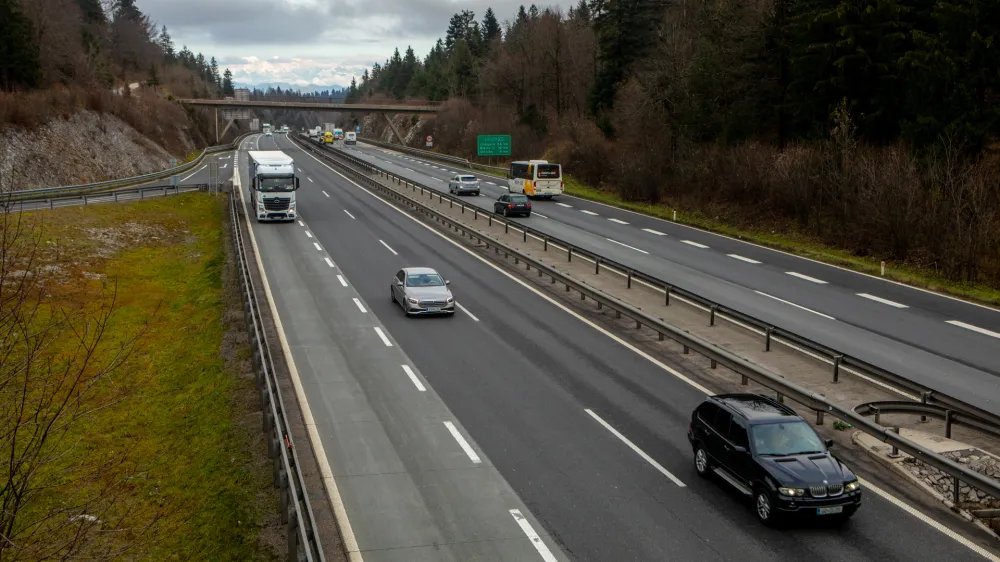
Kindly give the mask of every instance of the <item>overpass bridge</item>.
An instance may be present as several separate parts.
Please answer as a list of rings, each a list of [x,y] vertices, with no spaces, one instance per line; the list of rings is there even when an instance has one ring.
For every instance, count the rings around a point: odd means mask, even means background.
[[[428,105],[414,104],[343,103],[327,102],[291,101],[254,101],[234,99],[179,99],[179,103],[190,106],[212,108],[216,109],[216,127],[217,143],[220,136],[218,129],[218,111],[256,108],[267,109],[301,110],[312,111],[329,111],[375,113],[382,114],[399,142],[403,143],[401,136],[390,119],[388,114],[434,114],[439,112],[439,105],[432,102],[424,102]],[[230,115],[221,135],[225,134],[235,119]]]

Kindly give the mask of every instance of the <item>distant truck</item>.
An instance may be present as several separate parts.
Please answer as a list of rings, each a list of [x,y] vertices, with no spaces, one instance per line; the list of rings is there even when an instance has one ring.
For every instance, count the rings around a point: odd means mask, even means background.
[[[283,125],[281,128],[281,132],[286,134],[289,132],[289,128],[287,125]]]
[[[268,221],[294,221],[296,217],[296,191],[299,187],[299,180],[295,175],[295,168],[293,159],[281,151],[249,151],[248,164],[254,214],[259,222]]]
[[[336,129],[336,125],[333,123],[324,123],[323,126],[323,132],[332,132]]]
[[[345,141],[344,141],[346,145],[356,145],[357,141],[357,136],[356,132],[352,131],[345,132]]]
[[[267,123],[263,123],[263,133],[267,136],[271,136],[272,134],[272,128],[271,124]]]

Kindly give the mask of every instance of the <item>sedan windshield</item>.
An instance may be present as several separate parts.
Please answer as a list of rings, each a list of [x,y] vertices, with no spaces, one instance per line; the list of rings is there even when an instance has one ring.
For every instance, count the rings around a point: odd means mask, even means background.
[[[756,425],[752,426],[754,445],[759,455],[782,456],[824,452],[827,448],[812,428],[804,421],[799,421]]]
[[[408,274],[406,285],[409,287],[426,287],[441,286],[445,285],[443,279],[437,273],[422,273],[420,274]]]
[[[527,197],[523,195],[512,195],[510,198],[511,201],[517,203],[522,203],[527,201]]]

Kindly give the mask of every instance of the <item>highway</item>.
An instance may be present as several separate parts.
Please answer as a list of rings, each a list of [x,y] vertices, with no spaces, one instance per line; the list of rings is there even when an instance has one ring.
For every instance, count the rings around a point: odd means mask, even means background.
[[[564,195],[552,201],[534,201],[532,218],[516,219],[580,247],[609,257],[705,297],[961,399],[1000,415],[1000,311],[958,300],[684,226]],[[365,144],[343,147],[347,152],[399,175],[446,192],[449,178],[462,171],[450,165],[428,161]],[[481,197],[468,197],[470,203],[492,211],[492,202],[506,191],[504,179],[477,173],[483,181]]]
[[[685,433],[690,413],[707,392],[676,377],[678,366],[652,360],[349,181],[280,136],[259,140],[259,149],[280,149],[294,157],[303,177],[297,196],[302,220],[292,224],[251,222],[253,237],[270,288],[282,335],[329,466],[335,504],[341,505],[349,523],[346,541],[368,561],[477,560],[955,560],[983,560],[966,539],[910,507],[916,515],[899,507],[897,498],[868,490],[864,508],[845,527],[805,526],[773,531],[757,524],[751,508],[725,485],[696,477]],[[452,318],[406,318],[389,297],[388,282],[400,266],[435,266],[451,283],[461,310]],[[946,516],[946,527],[958,527]]]

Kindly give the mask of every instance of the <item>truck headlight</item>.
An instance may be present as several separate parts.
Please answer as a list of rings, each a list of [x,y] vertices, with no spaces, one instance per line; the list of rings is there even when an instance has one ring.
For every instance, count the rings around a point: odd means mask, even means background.
[[[805,489],[780,487],[778,489],[779,494],[783,496],[794,497],[801,497],[805,495],[806,491]]]

